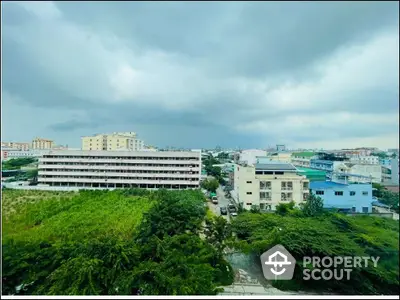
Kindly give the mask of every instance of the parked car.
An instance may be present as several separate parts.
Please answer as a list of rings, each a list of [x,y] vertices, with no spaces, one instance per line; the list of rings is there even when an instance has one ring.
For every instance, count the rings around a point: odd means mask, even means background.
[[[237,216],[237,212],[230,212],[231,217],[236,217]]]
[[[220,211],[221,215],[227,215],[227,208],[225,207],[220,207]]]
[[[229,212],[236,212],[236,208],[234,204],[229,204],[228,207]]]
[[[211,198],[213,204],[218,204],[218,198],[215,196],[213,196],[212,199]]]

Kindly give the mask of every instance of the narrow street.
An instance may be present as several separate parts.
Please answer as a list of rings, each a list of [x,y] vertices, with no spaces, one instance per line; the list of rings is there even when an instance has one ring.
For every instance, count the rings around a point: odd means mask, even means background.
[[[222,186],[219,186],[216,192],[218,200],[218,204],[216,205],[210,202],[209,200],[208,205],[208,206],[212,212],[214,212],[216,216],[221,216],[220,209],[220,207],[227,207],[230,202],[228,201],[230,200],[225,197],[225,193],[223,190]],[[230,219],[229,214],[225,215],[222,215],[222,217],[224,217],[229,223]]]

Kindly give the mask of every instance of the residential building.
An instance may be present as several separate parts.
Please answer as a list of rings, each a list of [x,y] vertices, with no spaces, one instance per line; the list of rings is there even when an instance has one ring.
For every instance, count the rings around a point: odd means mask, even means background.
[[[1,142],[1,148],[8,148],[16,150],[25,150],[23,151],[29,150],[30,146],[29,143],[21,142]]]
[[[382,181],[382,168],[380,165],[372,164],[357,164],[345,162],[340,162],[336,167],[334,171],[334,175],[336,180],[341,180],[347,183],[353,182],[354,183],[368,183],[366,182],[381,183]]]
[[[334,208],[342,210],[346,212],[365,213],[372,213],[372,207],[373,198],[372,193],[372,184],[344,184],[331,181],[315,181],[310,183],[310,189],[313,194],[322,198],[324,203],[324,208]]]
[[[380,158],[379,160],[379,164],[383,166],[391,168],[391,159],[389,158],[384,159]]]
[[[34,150],[41,149],[41,150],[48,149],[52,149],[54,146],[54,141],[47,139],[45,139],[37,137],[32,141],[32,149],[36,149]]]
[[[311,168],[310,167],[310,163],[311,159],[316,157],[316,154],[313,152],[296,152],[291,154],[291,163],[297,167]]]
[[[87,187],[94,188],[136,188],[157,189],[161,188],[172,189],[192,189],[199,188],[201,173],[201,152],[189,151],[159,151],[155,152],[143,151],[76,151],[72,150],[66,151],[51,151],[39,159],[39,166],[38,183],[53,186]]]
[[[126,151],[141,151],[145,148],[142,140],[136,138],[136,133],[132,132],[115,132],[111,134],[100,134],[92,136],[86,136],[82,137],[82,150],[87,151],[87,150],[100,151],[119,151],[117,150]]]
[[[268,158],[272,161],[288,163],[291,163],[292,157],[292,152],[276,152],[272,153],[268,153]]]
[[[397,158],[395,158],[391,160],[391,178],[392,184],[397,185],[399,185],[399,159]]]
[[[351,156],[349,161],[352,163],[359,164],[379,164],[379,157],[375,156],[365,156],[357,155],[355,156]]]
[[[253,207],[257,207],[263,210],[275,210],[276,206],[282,203],[288,203],[293,201],[297,204],[303,203],[307,198],[309,194],[309,181],[305,176],[297,175],[297,169],[291,164],[275,162],[270,162],[265,164],[245,165],[236,165],[234,172],[234,189],[231,193],[233,199],[245,209],[249,210]]]
[[[381,166],[382,172],[382,183],[392,183],[391,167],[385,166]]]
[[[319,170],[326,171],[328,176],[331,177],[332,173],[337,167],[339,165],[343,163],[344,162],[339,161],[325,160],[315,159],[311,159],[310,162],[310,168]]]
[[[4,160],[14,159],[21,158],[38,158],[45,154],[49,152],[51,150],[35,150],[31,149],[31,150],[24,151],[20,150],[14,150],[2,151],[3,153],[2,155],[3,159]]]
[[[268,153],[264,150],[256,149],[250,149],[246,150],[242,150],[240,154],[239,155],[239,163],[244,163],[250,165],[254,165],[257,161],[257,157],[260,156],[266,156],[267,154]]]

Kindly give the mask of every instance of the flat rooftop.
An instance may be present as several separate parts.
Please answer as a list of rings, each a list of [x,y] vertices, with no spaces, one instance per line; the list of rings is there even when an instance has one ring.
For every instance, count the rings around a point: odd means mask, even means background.
[[[313,189],[327,189],[332,188],[345,187],[349,185],[345,184],[329,181],[312,181],[314,182],[310,182],[310,188]]]
[[[297,171],[296,166],[295,168],[292,164],[279,162],[274,161],[270,161],[272,162],[260,163],[255,164],[255,169],[258,170],[272,170],[293,171]]]

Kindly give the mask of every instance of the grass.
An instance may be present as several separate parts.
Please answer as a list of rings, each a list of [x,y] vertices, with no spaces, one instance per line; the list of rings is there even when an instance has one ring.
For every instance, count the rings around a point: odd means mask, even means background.
[[[124,238],[130,238],[134,230],[140,223],[144,213],[149,210],[153,202],[146,196],[127,196],[119,191],[111,191],[52,192],[36,191],[3,190],[3,208],[2,212],[3,220],[3,238],[26,241],[39,239],[53,242],[57,241],[80,240],[99,235],[118,235]]]

